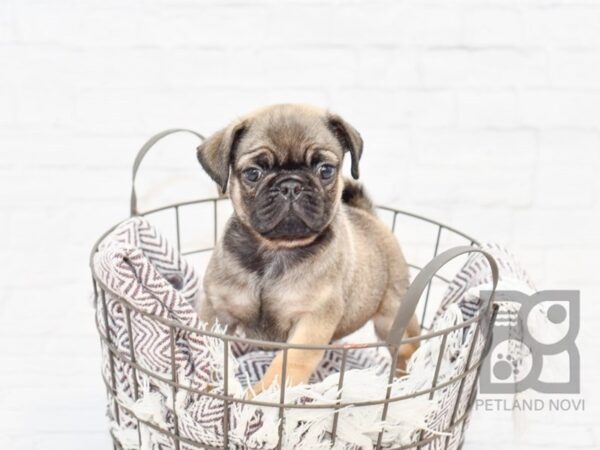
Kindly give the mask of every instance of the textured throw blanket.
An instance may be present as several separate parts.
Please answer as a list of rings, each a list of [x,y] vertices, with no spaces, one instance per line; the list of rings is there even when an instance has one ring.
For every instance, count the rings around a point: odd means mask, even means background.
[[[275,353],[233,343],[227,349],[222,339],[199,334],[194,330],[204,330],[193,305],[200,286],[200,279],[188,262],[143,218],[135,217],[122,223],[103,240],[93,260],[94,276],[107,290],[98,297],[96,311],[99,330],[106,341],[102,346],[104,379],[111,390],[108,413],[113,435],[125,449],[175,449],[175,443],[168,433],[182,435],[181,450],[201,448],[186,442],[223,447],[226,435],[231,448],[271,449],[277,447],[280,424],[284,432],[283,449],[307,449],[332,448],[330,442],[335,413],[333,408],[308,409],[298,408],[286,409],[284,423],[279,423],[280,408],[235,404],[225,405],[222,395],[244,398],[246,387],[261,377]],[[416,442],[419,438],[438,437],[453,418],[460,419],[469,406],[475,371],[465,377],[463,389],[453,383],[429,396],[390,403],[386,420],[381,420],[382,406],[357,406],[338,409],[336,448],[359,449],[373,448],[383,430],[382,446],[389,448]],[[358,402],[384,399],[388,386],[389,356],[385,350],[353,348],[348,351],[343,391],[338,392],[341,351],[328,351],[309,385],[286,387],[285,402],[293,404],[333,404],[337,401]],[[483,258],[477,254],[472,256],[449,287],[434,323],[434,330],[443,329],[473,317],[480,305],[479,299],[465,295],[469,289],[489,281]],[[391,385],[391,397],[400,396],[431,388],[441,343],[441,337],[430,340],[419,348],[409,363],[409,375],[394,380]],[[484,338],[472,327],[449,333],[441,361],[438,385],[464,372],[471,343],[476,338],[472,361],[478,360],[484,346]],[[461,424],[441,439],[449,442],[448,449],[458,448],[462,438]],[[280,388],[275,386],[258,395],[254,400],[279,403]],[[489,247],[493,254],[510,261],[500,248]],[[175,381],[193,390],[174,389],[171,383]],[[183,327],[173,330],[158,318]],[[438,440],[421,448],[440,448]],[[131,307],[125,309],[116,295]],[[127,360],[139,365],[136,370]],[[171,351],[175,356],[175,365],[171,360]],[[229,369],[225,375],[225,358]]]

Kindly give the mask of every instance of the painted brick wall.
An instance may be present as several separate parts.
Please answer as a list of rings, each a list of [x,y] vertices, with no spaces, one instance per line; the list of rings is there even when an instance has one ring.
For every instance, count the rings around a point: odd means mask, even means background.
[[[579,341],[586,412],[549,419],[543,412],[531,416],[519,445],[515,441],[515,424],[508,414],[477,413],[469,435],[467,449],[528,448],[596,448],[600,445],[599,360],[596,343],[600,321],[600,278],[597,273],[600,233],[600,2],[589,0],[266,1],[116,0],[0,0],[0,367],[0,448],[13,450],[108,448],[96,340],[89,298],[88,251],[101,232],[127,214],[130,166],[136,150],[151,133],[174,126],[190,127],[209,134],[235,116],[264,103],[291,101],[314,103],[334,109],[361,130],[366,143],[362,174],[376,200],[437,218],[485,240],[504,242],[527,264],[539,287],[582,289],[582,323]],[[140,186],[157,201],[171,196],[151,187],[181,183],[193,192],[212,192],[212,185],[195,164],[191,137],[181,137],[161,146],[150,159]]]

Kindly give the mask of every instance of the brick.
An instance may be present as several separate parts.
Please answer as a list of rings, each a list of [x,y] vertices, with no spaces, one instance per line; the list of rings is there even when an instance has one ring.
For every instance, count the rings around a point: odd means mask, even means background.
[[[525,43],[544,46],[581,46],[586,47],[600,44],[600,30],[597,25],[600,20],[600,9],[597,4],[579,5],[556,5],[543,8],[535,8],[527,9],[524,18],[527,25],[524,29],[523,39]]]
[[[136,4],[125,7],[120,2],[98,2],[94,4],[89,4],[66,2],[51,3],[40,1],[18,2],[16,6],[16,18],[19,35],[24,42],[41,43],[56,43],[77,46],[105,46],[142,45],[148,41],[149,33],[148,18],[141,4]]]
[[[597,277],[597,273],[596,264],[598,256],[598,250],[590,248],[562,248],[560,251],[560,258],[554,257],[549,257],[547,261],[547,274],[548,278],[553,284],[564,283],[572,283],[573,288],[580,289],[580,284]],[[582,295],[582,298],[593,298],[586,295]],[[549,250],[550,256],[556,253]],[[564,263],[568,260],[568,264]]]
[[[581,90],[554,90],[545,89],[541,90],[530,90],[522,92],[519,101],[520,116],[523,124],[537,126],[569,126],[576,127],[597,126],[600,122],[600,92]]]
[[[13,45],[6,49],[11,63],[7,68],[9,76],[13,78],[13,82],[18,82],[19,87],[28,88],[65,89],[74,87],[79,77],[77,73],[83,59],[88,53],[58,45],[28,44]]]
[[[419,82],[418,63],[418,57],[417,52],[402,50],[394,48],[379,48],[368,47],[359,50],[358,65],[357,69],[358,73],[358,84],[363,87],[384,88],[393,88],[411,86],[418,86]]]
[[[411,157],[410,134],[407,128],[394,127],[393,129],[374,129],[367,127],[361,133],[364,140],[364,150],[360,167],[361,179],[378,204],[388,203],[397,198],[410,189],[406,175],[408,168],[407,164]],[[349,158],[346,157],[345,175],[349,176]]]
[[[96,88],[83,90],[77,95],[74,101],[75,105],[75,120],[78,130],[87,132],[138,133],[144,130],[142,116],[145,106],[153,107],[147,103],[150,96],[142,91],[131,89],[104,89]]]
[[[279,2],[272,5],[268,13],[267,38],[268,42],[275,44],[285,43],[286,45],[307,44],[320,44],[331,40],[332,6],[325,3],[312,5]]]
[[[521,435],[519,440],[525,445],[535,445],[539,446],[552,445],[561,446],[564,448],[591,448],[595,445],[594,438],[590,429],[584,425],[576,425],[570,424],[561,426],[559,418],[562,415],[554,413],[546,415],[551,416],[556,420],[545,419],[547,420],[536,423],[530,423],[528,432]]]
[[[262,58],[263,48],[251,47],[236,47],[228,47],[226,57],[228,61],[226,67],[229,83],[227,87],[235,87],[239,89],[257,89],[282,88],[282,83],[275,83],[267,78],[267,70],[272,62],[268,58]],[[318,88],[323,88],[319,85]]]
[[[422,81],[428,85],[443,86],[480,86],[493,87],[538,86],[547,84],[547,62],[544,53],[538,50],[492,49],[430,49],[423,52],[421,59]]]
[[[388,158],[404,160],[407,164],[411,162],[411,158],[414,154],[411,142],[411,133],[407,127],[394,127],[390,128],[380,127],[367,127],[360,130],[361,135],[364,141],[364,147],[363,158],[369,157],[369,161],[376,164],[385,159],[387,160],[383,167],[387,167]],[[361,164],[368,161],[361,159]],[[381,188],[385,187],[382,184]]]
[[[521,231],[519,224],[514,217],[514,212],[511,210],[510,217],[511,215],[513,235],[512,239],[506,243],[511,252],[514,254],[518,261],[527,272],[531,279],[537,289],[547,288],[545,287],[553,288],[558,286],[548,284],[547,271],[546,267],[548,258],[546,252],[537,248],[531,248],[526,241],[522,241],[520,237]]]
[[[337,91],[332,94],[332,106],[337,110],[352,117],[356,117],[364,126],[385,125],[394,126],[398,125],[431,126],[444,126],[452,124],[456,117],[456,107],[454,93],[444,90],[400,90],[389,93],[384,90],[364,89],[346,89]]]
[[[510,170],[516,166],[533,168],[537,153],[537,140],[535,131],[524,129],[513,129],[511,130],[482,130],[474,131],[440,130],[433,132],[425,130],[414,133],[414,146],[417,159],[421,164],[465,168],[485,171],[489,169],[499,169]]]
[[[112,441],[107,431],[83,432],[77,432],[80,430],[75,430],[69,433],[49,433],[39,434],[33,437],[29,436],[20,436],[15,438],[12,450],[41,450],[49,448],[53,448],[67,450],[76,450],[81,448],[81,443],[85,442],[87,448],[96,449],[110,448]],[[102,422],[106,422],[105,418]]]
[[[46,87],[24,87],[18,90],[18,100],[16,114],[16,119],[19,123],[38,126],[38,129],[47,129],[58,126],[63,127],[72,122],[75,109],[74,103],[75,97],[72,90],[66,88]]]
[[[16,38],[16,31],[14,17],[14,6],[12,2],[5,1],[0,4],[0,43],[13,42]]]
[[[156,45],[169,48],[179,46],[212,46],[255,45],[267,43],[268,17],[268,10],[262,5],[240,4],[200,4],[188,3],[177,7],[161,8],[160,13],[149,16],[149,24],[147,28],[149,36],[148,40]]]
[[[331,106],[333,110],[343,115],[360,130],[364,128],[371,127],[377,124],[381,127],[396,126],[402,122],[398,119],[402,113],[402,107],[394,102],[390,101],[390,95],[388,91],[381,89],[339,89],[331,93]]]
[[[593,210],[576,210],[564,211],[559,209],[555,210],[542,210],[538,208],[529,210],[515,211],[515,228],[519,230],[517,244],[540,248],[544,248],[550,244],[555,246],[584,244],[590,246],[596,246],[600,244],[600,236],[596,229],[597,213]]]
[[[131,136],[114,136],[76,135],[54,130],[47,132],[37,130],[29,133],[25,136],[18,132],[5,133],[0,148],[0,161],[4,157],[7,161],[15,155],[19,155],[18,161],[21,166],[34,169],[95,168],[101,169],[112,168],[123,168],[130,164],[136,152],[147,139],[149,135]],[[173,142],[179,142],[175,136]],[[173,161],[165,161],[171,164]]]
[[[24,41],[50,42],[57,41],[60,35],[65,38],[74,33],[73,22],[76,14],[75,12],[69,13],[69,5],[65,4],[50,5],[43,2],[20,2],[16,6],[16,21],[20,35]]]
[[[518,123],[517,104],[517,95],[512,91],[496,91],[480,90],[472,91],[460,91],[457,96],[458,112],[458,121],[461,125],[477,127],[486,127],[493,126],[502,127],[513,126]]]
[[[550,76],[553,85],[563,87],[586,87],[595,88],[600,87],[600,81],[598,75],[600,68],[600,54],[597,49],[589,50],[582,50],[572,49],[564,50],[560,49],[549,53]]]
[[[16,121],[16,116],[17,100],[16,95],[15,88],[10,86],[2,86],[0,89],[0,97],[2,100],[0,103],[0,125],[14,124]]]
[[[597,176],[597,170],[589,166],[574,164],[566,165],[562,165],[542,166],[537,169],[535,184],[534,204],[543,207],[563,207],[567,215],[570,209],[583,207],[587,208],[591,207],[596,199],[595,192],[595,180]]]
[[[22,424],[29,421],[28,428],[31,433],[61,433],[78,432],[80,436],[89,433],[93,434],[102,431],[102,412],[98,412],[91,410],[79,410],[75,415],[67,409],[49,411],[45,409],[33,409],[29,411],[6,411],[2,410],[0,413],[0,431],[3,433],[13,434],[23,429]]]
[[[281,49],[275,48],[262,50],[257,54],[264,64],[266,81],[272,86],[299,87],[343,86],[354,84],[356,77],[355,72],[356,56],[353,51],[343,48],[321,48]]]
[[[460,35],[460,17],[457,9],[440,5],[405,4],[396,2],[387,2],[377,8],[373,7],[366,11],[363,5],[353,4],[346,4],[334,9],[333,20],[333,42],[344,43],[349,42],[358,43],[367,41],[378,44],[413,45],[455,45],[459,43]]]
[[[64,247],[60,253],[55,250],[45,249],[35,249],[36,258],[36,262],[42,270],[36,271],[35,277],[32,277],[31,268],[31,259],[22,249],[18,250],[8,250],[3,253],[6,260],[11,262],[4,272],[3,284],[8,287],[22,288],[28,286],[34,286],[38,288],[61,285],[75,282],[80,274],[81,266],[75,265],[74,261],[85,261],[87,252],[81,248],[76,249]],[[53,237],[48,236],[49,240]],[[42,299],[39,295],[38,299]]]
[[[545,128],[543,128],[540,134],[540,161],[547,164],[578,163],[600,164],[600,135],[595,131]]]
[[[149,87],[160,88],[162,83],[161,54],[158,49],[144,48],[94,48],[84,50],[66,47],[62,45],[20,45],[18,51],[5,50],[12,63],[8,66],[9,76],[18,81],[20,86],[40,88],[66,89],[130,87],[134,88]]]
[[[445,4],[431,5],[425,5],[420,2],[402,10],[401,16],[401,21],[397,26],[396,32],[400,32],[402,37],[399,43],[409,45],[431,45],[450,46],[459,44],[462,26],[459,9],[451,6],[447,7]]]
[[[322,88],[272,88],[267,91],[266,96],[266,103],[305,103],[317,105],[323,107],[329,106],[329,96],[326,89]]]
[[[449,222],[456,224],[460,230],[477,238],[483,239],[487,242],[497,242],[505,244],[511,241],[514,232],[513,227],[513,222],[511,209],[506,207],[490,207],[486,208],[486,214],[482,214],[480,208],[467,205],[457,205],[452,210],[452,217]]]
[[[466,446],[467,449],[471,448],[474,449],[479,448],[480,445],[485,446],[489,435],[493,430],[495,436],[494,441],[494,448],[499,448],[508,450],[513,448],[514,443],[511,438],[514,431],[514,426],[510,418],[510,413],[494,411],[474,411],[473,416],[473,424],[469,428],[469,432],[467,435],[472,446]]]
[[[230,75],[237,73],[234,69],[239,62],[231,58],[229,54],[223,49],[217,49],[179,48],[165,53],[162,69],[166,82],[171,86],[178,88],[193,86],[203,87],[204,86],[221,86],[234,84]]]
[[[47,170],[40,168],[30,169],[23,173],[7,173],[5,180],[12,188],[10,192],[0,192],[0,205],[8,205],[21,206],[24,201],[31,202],[27,205],[36,207],[62,204],[66,201],[78,200],[85,196],[88,200],[92,198],[99,200],[120,198],[127,194],[129,181],[128,169],[122,168],[118,170],[90,171],[83,171],[76,168],[68,168],[52,171],[55,177],[52,182],[45,178]],[[92,190],[82,194],[81,186],[86,186]],[[24,179],[27,183],[18,183]]]
[[[57,329],[60,324],[56,323],[54,330],[50,330],[46,335],[34,334],[25,337],[20,336],[16,333],[9,335],[4,334],[0,350],[3,355],[16,357],[23,352],[22,346],[36,348],[40,352],[47,352],[51,354],[60,354],[77,358],[84,357],[91,351],[95,351],[98,344],[98,340],[96,336],[90,336],[84,337],[71,334],[61,333],[63,337],[49,336],[48,334]],[[88,320],[88,328],[92,321]]]
[[[100,88],[104,89],[111,88],[151,88],[158,89],[163,85],[162,54],[159,49],[144,47],[133,47],[131,48],[95,48],[89,51],[77,52],[73,57],[72,65],[75,76],[74,82],[78,88]]]
[[[522,14],[519,10],[507,8],[495,7],[470,7],[465,9],[462,15],[463,24],[462,26],[463,40],[466,45],[473,46],[518,46],[522,45],[524,23]]]
[[[72,387],[88,387],[94,385],[102,385],[102,379],[96,377],[100,368],[100,352],[90,354],[86,357],[80,357],[78,362],[66,354],[55,355],[36,352],[38,348],[31,348],[31,355],[37,355],[37,357],[23,358],[19,355],[6,355],[4,369],[0,376],[0,380],[4,383],[9,381],[16,387],[36,387],[69,386],[69,375],[71,375]],[[39,377],[46,372],[47,377]]]
[[[332,38],[333,42],[342,44],[368,42],[375,44],[394,44],[401,40],[404,9],[400,3],[393,2],[378,6],[369,8],[367,13],[362,5],[350,3],[341,4],[334,9],[332,23]]]
[[[24,387],[18,388],[6,393],[3,405],[7,410],[26,410],[32,407],[40,407],[40,405],[46,405],[60,409],[72,408],[78,410],[86,409],[91,410],[97,409],[97,405],[105,400],[106,394],[96,382],[87,387],[75,387],[70,395],[66,395],[63,389],[50,390],[34,386]]]
[[[430,127],[450,126],[456,124],[456,101],[454,93],[444,90],[402,90],[397,92],[393,99],[394,103],[401,105],[403,114],[399,118],[403,124],[409,124],[413,126]]]
[[[50,234],[58,241],[66,241],[69,237],[68,231],[69,218],[62,212],[54,208],[39,208],[34,210],[28,209],[21,209],[13,210],[8,216],[8,223],[7,232],[10,239],[8,249],[49,247],[50,242],[48,239]],[[42,222],[44,225],[44,231],[40,233],[35,230]]]
[[[256,89],[248,89],[229,86],[225,88],[183,89],[163,91],[153,91],[145,94],[143,100],[145,104],[139,108],[146,135],[160,129],[175,127],[191,128],[207,135],[221,128],[241,114],[248,112],[265,103],[266,94],[264,90]]]
[[[469,205],[477,205],[481,207],[493,207],[509,206],[515,208],[526,208],[532,203],[532,189],[531,170],[519,168],[504,169],[491,166],[484,170],[480,169],[476,170],[466,167],[456,167],[451,170],[444,166],[435,168],[431,167],[417,167],[409,172],[411,191],[411,196],[421,203],[430,204]]]
[[[2,69],[0,72],[0,82],[5,89],[12,88],[14,91],[17,87],[17,81],[21,71],[20,66],[17,62],[20,50],[18,45],[13,45],[8,44],[4,45],[0,45],[0,58],[4,63]]]

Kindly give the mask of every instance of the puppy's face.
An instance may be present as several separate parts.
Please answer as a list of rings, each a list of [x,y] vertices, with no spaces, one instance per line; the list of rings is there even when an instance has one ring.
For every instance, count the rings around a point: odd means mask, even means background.
[[[362,141],[357,132],[340,118],[317,108],[295,105],[277,105],[262,109],[239,120],[212,136],[198,148],[198,157],[203,166],[221,187],[224,193],[229,183],[230,193],[236,214],[259,237],[279,246],[294,246],[310,242],[326,229],[337,212],[343,185],[341,170],[344,154],[350,151],[353,161],[352,173],[358,178],[358,160],[362,151]]]

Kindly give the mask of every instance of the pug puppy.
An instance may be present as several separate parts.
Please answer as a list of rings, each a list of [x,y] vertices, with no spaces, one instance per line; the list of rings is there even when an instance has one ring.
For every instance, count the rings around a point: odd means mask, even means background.
[[[202,166],[225,194],[228,188],[234,210],[221,239],[214,250],[204,277],[205,297],[199,307],[200,318],[209,323],[220,322],[232,333],[239,326],[248,337],[304,345],[326,345],[355,331],[372,318],[378,338],[386,339],[398,308],[409,285],[408,268],[395,236],[376,216],[371,202],[358,183],[344,179],[341,172],[345,154],[351,155],[351,175],[358,180],[363,142],[358,132],[339,116],[315,107],[291,104],[283,104],[266,107],[240,118],[207,139],[198,147],[197,156]],[[292,384],[306,383],[320,362],[324,351],[312,349],[289,349],[287,359],[287,381]],[[281,379],[283,356],[281,351],[275,358],[260,383],[253,388],[256,393],[269,386],[277,378]],[[404,345],[399,351],[399,366],[415,351],[415,345]],[[420,330],[414,316],[407,331],[408,336],[416,336]]]

